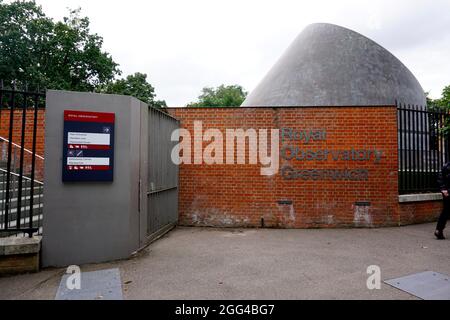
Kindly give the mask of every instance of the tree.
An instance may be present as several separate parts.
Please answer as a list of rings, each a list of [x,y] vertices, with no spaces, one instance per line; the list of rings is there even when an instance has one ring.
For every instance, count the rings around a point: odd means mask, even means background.
[[[206,87],[202,89],[202,94],[198,97],[198,101],[188,104],[188,107],[238,107],[242,104],[246,97],[247,93],[242,86],[236,85],[224,86],[226,85],[222,85],[216,88]]]
[[[80,18],[80,9],[70,11],[70,15],[59,22],[55,22],[44,14],[41,7],[33,1],[17,1],[7,4],[0,0],[0,78],[9,83],[16,81],[20,84],[27,84],[31,86],[39,86],[51,89],[61,89],[83,91],[92,91],[95,87],[112,81],[120,72],[118,64],[114,62],[110,55],[102,50],[103,40],[99,35],[90,33],[89,25],[90,23],[88,17]]]
[[[165,101],[155,101],[154,89],[146,80],[146,75],[139,73],[120,80],[115,80],[116,76],[121,74],[117,64],[108,53],[102,50],[103,38],[90,32],[90,20],[86,17],[80,17],[80,9],[69,11],[69,16],[58,22],[46,17],[41,7],[33,1],[16,1],[6,4],[0,0],[0,79],[4,80],[6,85],[11,85],[13,81],[20,85],[27,84],[31,87],[80,91],[97,91],[101,92],[132,95],[154,106],[165,107]]]
[[[43,56],[48,49],[49,42],[54,26],[52,21],[43,14],[41,7],[36,6],[34,2],[14,2],[10,4],[5,4],[0,0],[0,78],[8,83],[14,80],[37,83],[43,82],[44,74]]]
[[[436,108],[440,109],[444,109],[448,111],[450,110],[450,85],[444,88],[442,92],[441,98],[437,99],[433,99],[429,98],[429,96],[428,92],[425,93],[427,100],[427,105],[429,108],[436,109]]]
[[[132,96],[139,99],[147,104],[158,108],[162,108],[166,107],[166,101],[155,100],[154,88],[151,84],[147,82],[147,75],[142,73],[135,73],[134,75],[130,75],[123,79],[119,79],[97,88],[98,92],[110,94],[119,94]]]
[[[446,108],[444,109],[449,110],[450,108],[450,85],[448,86],[447,86],[443,89],[442,96],[440,99],[436,100],[437,105],[441,107],[442,108]]]
[[[428,97],[428,94],[426,94],[427,98],[427,106],[429,111],[443,112],[448,113],[450,110],[450,86],[447,86],[443,89],[441,98],[433,100]],[[446,135],[448,137],[450,134],[450,118],[446,117],[445,117],[443,126],[438,130],[440,130],[442,134]]]

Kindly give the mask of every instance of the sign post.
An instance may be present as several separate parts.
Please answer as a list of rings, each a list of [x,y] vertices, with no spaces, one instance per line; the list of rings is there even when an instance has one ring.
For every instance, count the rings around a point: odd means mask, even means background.
[[[73,182],[82,181],[87,182],[102,181],[106,182],[113,181],[114,153],[114,135],[115,113],[109,113],[89,112],[64,110],[64,134],[63,155],[62,178],[63,182]]]

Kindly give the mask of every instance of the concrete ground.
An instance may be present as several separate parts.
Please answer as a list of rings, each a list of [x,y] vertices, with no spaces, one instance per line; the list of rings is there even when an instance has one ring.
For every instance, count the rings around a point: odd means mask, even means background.
[[[129,260],[101,264],[81,266],[82,272],[110,268],[120,268],[123,290],[125,299],[416,299],[408,294],[382,283],[381,290],[368,290],[366,286],[368,265],[377,265],[381,267],[382,281],[425,271],[433,271],[450,275],[450,241],[436,241],[433,236],[434,224],[427,224],[398,228],[381,229],[303,230],[177,228]],[[54,299],[64,269],[48,269],[39,273],[4,278],[0,278],[0,299]]]

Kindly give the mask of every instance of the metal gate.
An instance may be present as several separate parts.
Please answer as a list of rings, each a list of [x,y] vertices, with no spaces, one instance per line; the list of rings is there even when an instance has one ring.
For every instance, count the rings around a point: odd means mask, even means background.
[[[432,109],[416,106],[397,104],[398,124],[399,169],[399,190],[400,194],[435,192],[440,190],[437,181],[438,175],[442,168],[450,159],[450,140],[448,135],[447,128],[450,122],[450,115],[445,109]]]
[[[42,233],[43,189],[43,174],[44,160],[42,156],[43,148],[43,128],[42,124],[45,105],[45,93],[16,89],[14,85],[10,87],[4,87],[1,81],[0,86],[0,221],[0,237],[5,236],[28,234],[30,236]]]
[[[157,109],[149,107],[148,139],[149,147],[148,161],[149,165],[148,176],[148,188],[147,197],[148,201],[147,224],[147,235],[153,234],[167,226],[173,225],[178,219],[178,166],[174,164],[171,158],[172,148],[178,143],[171,141],[171,136],[173,131],[179,128],[179,121],[167,114]]]

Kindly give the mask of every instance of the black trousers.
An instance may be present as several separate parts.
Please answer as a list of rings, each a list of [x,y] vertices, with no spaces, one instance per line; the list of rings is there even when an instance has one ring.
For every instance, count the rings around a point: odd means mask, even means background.
[[[443,205],[444,204],[443,210],[439,218],[436,230],[443,231],[446,227],[447,221],[450,217],[450,197],[444,197]]]

